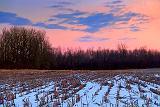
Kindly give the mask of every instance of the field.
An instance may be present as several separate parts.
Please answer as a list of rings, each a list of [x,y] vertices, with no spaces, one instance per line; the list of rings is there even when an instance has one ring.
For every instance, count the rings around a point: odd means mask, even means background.
[[[0,70],[0,107],[160,107],[160,69],[142,69],[138,70],[132,69],[134,70],[115,70],[93,71],[76,71],[66,70],[62,71],[42,70]]]

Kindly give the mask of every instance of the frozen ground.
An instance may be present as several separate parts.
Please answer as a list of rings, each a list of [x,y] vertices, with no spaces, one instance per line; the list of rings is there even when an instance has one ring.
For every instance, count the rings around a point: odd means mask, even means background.
[[[23,81],[18,79],[15,83],[10,81],[0,83],[1,88],[0,101],[0,107],[160,107],[160,74],[156,72],[157,73],[147,73],[142,75],[141,73],[130,73],[126,72],[122,73],[117,72],[113,73],[107,73],[102,71],[97,73],[99,71],[94,71],[80,72],[76,72],[69,72],[73,75],[68,75],[69,73],[58,76],[58,74],[56,78],[42,78],[38,77],[33,79],[33,81],[28,81],[28,79]]]

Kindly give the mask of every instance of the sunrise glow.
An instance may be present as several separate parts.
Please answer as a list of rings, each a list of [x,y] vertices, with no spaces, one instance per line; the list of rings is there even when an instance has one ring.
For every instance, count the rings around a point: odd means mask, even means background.
[[[127,45],[127,48],[132,49],[143,47],[146,47],[150,49],[155,49],[160,50],[160,29],[160,1],[158,0],[0,0],[0,29],[11,26],[15,25],[31,27],[41,29],[46,31],[46,35],[53,47],[72,48],[80,48],[84,49],[91,48],[96,48],[100,47],[105,48],[115,49],[119,43],[123,43]]]

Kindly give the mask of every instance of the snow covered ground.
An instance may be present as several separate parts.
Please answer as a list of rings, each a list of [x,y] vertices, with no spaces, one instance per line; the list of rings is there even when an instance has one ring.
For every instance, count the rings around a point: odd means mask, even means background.
[[[106,76],[105,76],[101,78],[101,74],[99,77],[94,77],[94,73],[84,77],[80,74],[74,74],[74,79],[76,80],[69,79],[67,79],[72,77],[63,78],[63,80],[46,82],[46,84],[30,90],[28,89],[22,92],[19,92],[20,87],[16,86],[10,89],[6,89],[13,93],[14,93],[15,97],[10,101],[8,101],[4,90],[2,91],[1,89],[1,97],[4,96],[3,97],[4,104],[0,104],[0,107],[160,107],[160,95],[151,91],[151,88],[156,90],[160,89],[160,84],[153,83],[146,81],[140,79],[139,76],[131,75],[119,74],[106,78]],[[155,74],[155,78],[159,78],[160,76],[159,74]],[[7,85],[1,84],[1,88],[3,87],[7,87]],[[80,84],[79,84],[77,80],[80,80]],[[1,101],[3,99],[2,98],[0,98]],[[79,85],[74,85],[77,84]]]

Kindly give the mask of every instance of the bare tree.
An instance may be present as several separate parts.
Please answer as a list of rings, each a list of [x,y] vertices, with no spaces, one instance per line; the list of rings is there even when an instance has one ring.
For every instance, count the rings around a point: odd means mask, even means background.
[[[49,44],[45,37],[45,32],[43,31],[32,29],[21,27],[12,27],[9,29],[3,29],[2,32],[0,40],[0,52],[1,62],[2,66],[6,67],[21,68],[39,68],[42,66],[45,68],[48,64],[49,63],[48,61],[50,53],[50,49],[51,49]]]

